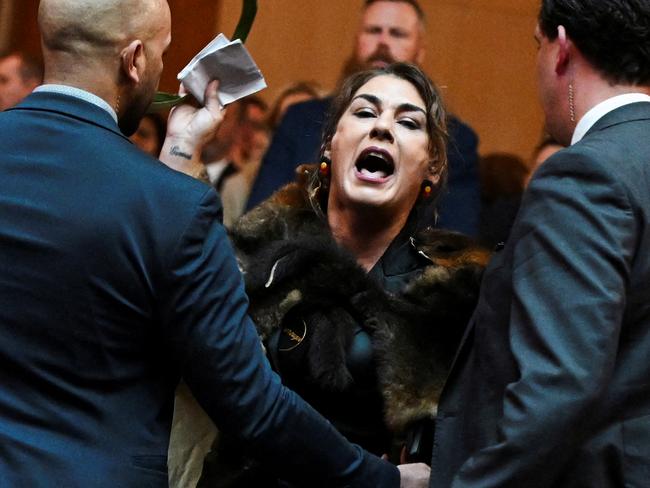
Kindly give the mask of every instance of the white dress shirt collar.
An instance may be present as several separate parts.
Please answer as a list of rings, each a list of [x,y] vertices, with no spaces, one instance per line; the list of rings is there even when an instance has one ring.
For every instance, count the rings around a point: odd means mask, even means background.
[[[580,141],[592,126],[599,120],[608,113],[622,106],[638,102],[650,102],[650,96],[642,93],[628,93],[612,97],[592,107],[579,121],[575,128],[571,142],[572,145]]]
[[[114,109],[103,99],[89,92],[79,88],[66,85],[54,84],[44,84],[34,89],[34,92],[41,92],[58,93],[78,98],[97,106],[108,112],[116,123],[118,122],[117,115]]]

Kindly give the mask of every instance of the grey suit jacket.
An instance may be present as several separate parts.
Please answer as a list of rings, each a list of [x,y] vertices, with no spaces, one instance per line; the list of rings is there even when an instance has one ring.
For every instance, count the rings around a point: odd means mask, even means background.
[[[479,302],[442,395],[435,434],[431,487],[620,487],[641,487],[650,484],[650,103],[635,103],[610,112],[595,124],[582,141],[550,158],[533,178],[505,248],[496,254],[485,274]]]

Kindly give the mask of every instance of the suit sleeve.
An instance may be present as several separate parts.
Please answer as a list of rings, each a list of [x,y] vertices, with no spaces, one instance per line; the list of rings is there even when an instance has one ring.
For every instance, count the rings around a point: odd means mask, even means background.
[[[478,237],[480,212],[480,190],[478,170],[478,138],[473,130],[455,117],[451,116],[449,120],[449,128],[450,139],[448,145],[449,177],[447,187],[440,199],[438,206],[439,216],[438,227],[458,231],[474,237]]]
[[[179,242],[171,264],[164,297],[164,332],[174,361],[178,361],[184,378],[199,402],[221,430],[232,432],[245,440],[262,461],[278,471],[283,478],[305,482],[310,486],[335,486],[386,487],[399,486],[399,473],[396,468],[350,444],[326,421],[293,392],[283,387],[278,377],[271,371],[253,324],[247,315],[248,302],[233,252],[224,230],[216,218],[220,207],[216,193],[210,189],[206,194],[197,209],[194,217]]]
[[[499,442],[478,452],[463,465],[453,483],[453,487],[523,487],[552,486],[565,465],[595,426],[590,423],[590,411],[596,407],[613,373],[626,298],[626,288],[636,243],[636,222],[627,194],[616,177],[599,165],[596,153],[564,151],[548,160],[531,183],[513,230],[514,247],[512,284],[513,294],[510,324],[492,324],[496,327],[509,326],[510,346],[520,372],[519,380],[508,385],[503,398],[502,417],[498,425]]]
[[[269,197],[276,190],[295,179],[295,169],[298,164],[293,146],[296,142],[298,130],[296,128],[294,112],[290,107],[273,136],[271,143],[264,156],[260,166],[258,174],[253,184],[248,201],[246,205],[246,210],[250,210]]]

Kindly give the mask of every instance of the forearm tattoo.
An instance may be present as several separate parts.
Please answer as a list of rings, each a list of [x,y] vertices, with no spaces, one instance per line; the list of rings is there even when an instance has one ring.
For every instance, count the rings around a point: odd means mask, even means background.
[[[177,156],[190,160],[192,159],[192,155],[182,151],[178,146],[172,146],[170,151],[170,155]]]

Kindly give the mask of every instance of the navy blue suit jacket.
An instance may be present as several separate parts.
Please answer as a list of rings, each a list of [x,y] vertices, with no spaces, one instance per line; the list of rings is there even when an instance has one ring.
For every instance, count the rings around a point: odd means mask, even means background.
[[[485,273],[478,305],[441,396],[435,434],[431,487],[633,487],[649,486],[650,471],[650,103],[634,103],[609,112],[592,127],[582,141],[554,155],[541,166],[529,185],[505,248],[496,254]]]
[[[219,219],[221,208],[216,192],[207,186],[170,169],[139,151],[123,136],[107,112],[78,98],[48,93],[35,93],[14,109],[0,114],[0,486],[132,487],[167,486],[166,460],[175,386],[182,375],[201,404],[221,429],[238,433],[286,478],[308,480],[308,485],[398,486],[398,470],[350,445],[296,395],[283,387],[266,362],[256,331],[247,314],[247,298],[229,241]]]
[[[293,105],[288,109],[272,139],[271,144],[261,164],[257,178],[253,185],[247,206],[248,211],[267,198],[276,190],[295,179],[295,170],[298,165],[310,162],[317,162],[323,126],[333,98],[329,97],[323,99],[311,100]],[[478,236],[480,205],[480,194],[478,170],[477,136],[469,126],[452,116],[448,120],[450,138],[448,146],[449,176],[447,187],[439,199],[437,206],[439,216],[437,226],[458,231],[473,236]]]

